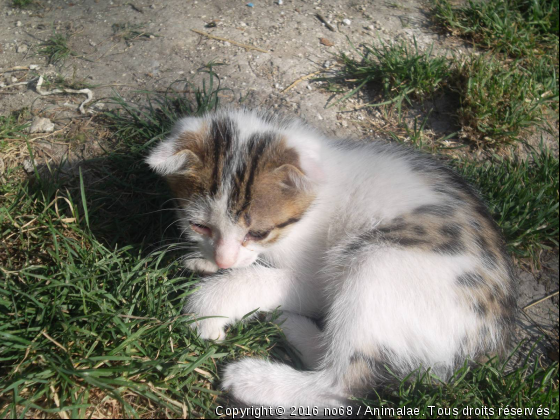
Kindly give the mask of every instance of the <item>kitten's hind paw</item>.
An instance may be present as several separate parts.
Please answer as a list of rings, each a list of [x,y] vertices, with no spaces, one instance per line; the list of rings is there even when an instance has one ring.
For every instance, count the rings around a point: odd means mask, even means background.
[[[267,402],[266,399],[268,389],[271,385],[266,383],[267,371],[266,369],[268,362],[256,359],[245,359],[228,364],[225,369],[221,386],[222,390],[226,390],[236,399],[251,404],[263,404]]]

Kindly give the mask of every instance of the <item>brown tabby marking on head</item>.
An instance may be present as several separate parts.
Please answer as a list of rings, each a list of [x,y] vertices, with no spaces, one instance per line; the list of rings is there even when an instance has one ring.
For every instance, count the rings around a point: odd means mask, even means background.
[[[180,135],[176,143],[177,153],[182,153],[186,155],[185,170],[167,177],[172,190],[180,198],[187,198],[195,194],[217,197],[226,192],[229,213],[233,220],[254,231],[274,231],[261,244],[272,243],[281,238],[280,231],[295,223],[302,217],[314,198],[313,194],[300,188],[294,180],[305,177],[302,170],[298,153],[277,133],[267,131],[253,134],[243,145],[238,142],[239,131],[233,122],[227,117],[202,126],[198,132],[187,132]]]

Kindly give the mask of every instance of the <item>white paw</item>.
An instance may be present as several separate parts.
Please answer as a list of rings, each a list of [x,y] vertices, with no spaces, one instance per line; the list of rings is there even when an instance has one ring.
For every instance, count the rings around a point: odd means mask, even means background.
[[[191,328],[195,329],[200,337],[205,340],[214,340],[212,341],[220,342],[224,340],[226,335],[224,330],[225,326],[225,322],[226,318],[206,318],[208,319],[197,320],[191,324]]]
[[[219,316],[223,310],[213,309],[207,297],[208,291],[203,282],[201,288],[188,297],[183,313],[192,314],[195,319],[189,326],[196,330],[200,337],[205,340],[223,341],[225,338],[225,327],[229,320],[227,317]]]
[[[217,265],[205,259],[199,258],[194,259],[187,259],[184,263],[185,268],[189,270],[200,274],[204,276],[210,275],[216,273],[218,269]]]

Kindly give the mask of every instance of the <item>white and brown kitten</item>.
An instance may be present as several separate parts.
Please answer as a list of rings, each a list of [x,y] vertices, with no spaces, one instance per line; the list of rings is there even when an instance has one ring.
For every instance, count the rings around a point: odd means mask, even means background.
[[[189,268],[213,274],[203,279],[198,290],[190,296],[185,309],[200,317],[221,316],[199,320],[195,326],[203,339],[223,340],[225,327],[257,308],[262,311],[284,310],[279,320],[287,338],[299,351],[309,371],[299,371],[280,363],[248,358],[226,366],[222,386],[240,400],[249,404],[296,406],[336,406],[382,380],[386,365],[401,376],[419,368],[427,368],[444,380],[465,360],[505,350],[513,324],[516,306],[511,265],[503,247],[502,236],[480,197],[462,178],[432,158],[397,145],[374,142],[359,144],[329,139],[297,121],[245,110],[227,110],[196,118],[180,119],[171,136],[152,151],[147,161],[156,172],[165,176],[178,199],[180,219],[186,236],[197,243],[201,258],[189,260]],[[313,319],[324,319],[324,329],[319,329]]]

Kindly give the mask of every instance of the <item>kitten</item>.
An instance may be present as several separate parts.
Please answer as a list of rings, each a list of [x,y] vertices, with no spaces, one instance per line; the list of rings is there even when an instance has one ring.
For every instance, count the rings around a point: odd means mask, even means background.
[[[204,279],[188,300],[186,310],[200,317],[221,316],[199,320],[195,326],[203,339],[223,340],[225,327],[257,308],[262,311],[284,310],[279,320],[288,340],[298,349],[308,371],[299,371],[280,363],[248,358],[226,366],[222,384],[234,397],[248,404],[291,406],[333,406],[381,382],[387,367],[402,376],[422,366],[445,380],[465,359],[505,351],[516,311],[512,270],[500,232],[479,196],[462,178],[432,158],[395,144],[376,143],[360,144],[328,139],[301,123],[247,110],[226,110],[197,118],[191,117],[179,120],[171,136],[152,151],[146,162],[158,173],[166,177],[178,201],[183,234],[197,243],[200,258],[189,260],[188,268],[214,274]],[[323,330],[312,319],[324,319]]]

